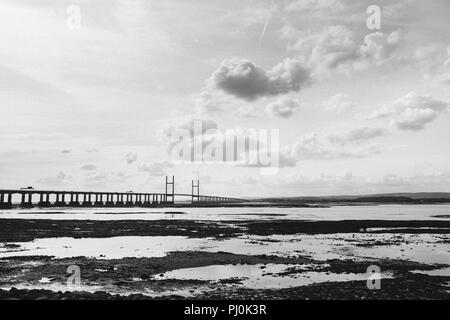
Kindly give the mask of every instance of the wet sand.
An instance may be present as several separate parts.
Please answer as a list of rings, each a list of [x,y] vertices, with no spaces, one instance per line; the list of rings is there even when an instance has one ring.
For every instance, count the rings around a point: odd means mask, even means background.
[[[449,299],[450,274],[446,271],[450,264],[447,260],[450,226],[450,220],[430,220],[419,221],[399,220],[348,220],[344,221],[256,220],[197,221],[193,220],[105,220],[2,219],[0,226],[0,243],[3,243],[2,250],[10,255],[0,259],[0,298],[7,299],[230,299]],[[228,242],[234,243],[234,252],[200,250],[164,252],[160,256],[130,257],[111,258],[107,256],[91,257],[67,257],[26,255],[24,245],[40,239],[54,239],[58,242],[62,237],[94,241],[107,238],[138,237],[144,241],[158,237],[170,239],[171,235],[186,243],[190,239],[205,241],[205,249],[212,243],[227,247]],[[378,255],[354,257],[345,251],[396,247],[399,253],[421,246],[430,253],[438,247],[443,257],[433,261],[418,262],[410,259],[404,253],[393,255],[389,258]],[[383,273],[382,290],[368,290],[367,285],[367,268],[372,265],[378,265]],[[74,287],[67,287],[67,267],[76,264],[82,271],[82,284]],[[343,250],[338,258],[334,258],[325,251],[321,256],[318,251],[333,245]],[[299,249],[302,245],[314,252],[307,254]],[[280,247],[290,251],[278,252]],[[425,246],[421,243],[425,241],[430,241]]]
[[[258,265],[260,269],[271,264],[279,264],[300,266],[307,265],[312,267],[306,268],[291,267],[286,273],[278,273],[276,277],[285,277],[294,274],[298,276],[316,271],[336,274],[363,273],[375,261],[344,261],[338,260],[316,261],[300,256],[296,258],[283,258],[275,256],[260,256],[238,255],[225,253],[185,252],[176,252],[164,257],[154,258],[131,258],[102,260],[83,257],[62,259],[53,259],[49,257],[25,257],[0,260],[0,268],[3,282],[16,287],[9,290],[0,290],[0,298],[5,299],[186,299],[328,299],[449,299],[450,294],[442,284],[450,280],[449,276],[432,276],[414,273],[419,271],[440,270],[443,265],[429,265],[397,260],[378,260],[377,264],[394,278],[382,279],[382,290],[368,290],[365,281],[325,282],[296,287],[276,289],[257,289],[243,288],[238,285],[243,279],[235,278],[224,281],[165,279],[161,276],[171,270],[218,265]],[[83,284],[68,291],[66,285],[67,277],[66,270],[69,265],[78,265],[83,271]],[[28,289],[19,283],[38,284],[45,278],[52,291],[43,289]],[[153,295],[140,293],[145,289],[151,291]],[[167,294],[158,297],[158,292]]]

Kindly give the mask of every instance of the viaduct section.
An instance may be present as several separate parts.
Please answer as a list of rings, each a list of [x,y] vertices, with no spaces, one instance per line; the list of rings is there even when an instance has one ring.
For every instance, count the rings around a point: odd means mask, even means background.
[[[46,190],[36,190],[32,188],[16,189],[0,189],[0,209],[10,209],[14,207],[13,196],[18,195],[20,199],[19,206],[23,208],[40,207],[141,207],[164,206],[175,205],[177,199],[185,199],[184,204],[195,206],[218,205],[244,202],[244,200],[235,198],[219,196],[203,195],[200,194],[200,184],[197,179],[196,185],[192,180],[192,190],[191,194],[179,194],[175,193],[175,179],[173,176],[171,181],[166,177],[165,193],[129,192],[66,191]]]

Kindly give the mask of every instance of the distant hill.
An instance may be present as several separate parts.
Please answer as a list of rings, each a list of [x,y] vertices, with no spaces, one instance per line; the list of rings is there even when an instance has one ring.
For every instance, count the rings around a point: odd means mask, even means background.
[[[358,195],[323,196],[311,197],[278,197],[257,199],[257,201],[280,202],[287,202],[292,203],[299,202],[303,203],[314,202],[353,202],[358,203],[362,202],[385,203],[445,203],[450,202],[450,193],[438,192],[421,192],[419,193],[396,193],[380,194]]]

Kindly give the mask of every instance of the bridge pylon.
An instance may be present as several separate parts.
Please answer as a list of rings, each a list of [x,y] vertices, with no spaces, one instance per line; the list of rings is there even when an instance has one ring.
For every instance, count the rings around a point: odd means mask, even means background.
[[[199,180],[197,180],[197,184],[195,186],[194,181],[193,179],[192,181],[191,198],[192,205],[194,203],[195,199],[196,198],[197,198],[197,202],[200,202],[200,193],[199,189],[200,183],[199,185]],[[196,194],[195,195],[195,191],[194,193],[195,189],[196,190]]]
[[[172,181],[170,181],[168,180],[168,176],[166,176],[165,195],[164,203],[172,203],[172,205],[175,201],[175,197],[174,194],[175,194],[174,190],[175,182],[174,176],[172,176]],[[170,193],[168,193],[168,190],[170,186]],[[170,202],[169,200],[170,198]]]

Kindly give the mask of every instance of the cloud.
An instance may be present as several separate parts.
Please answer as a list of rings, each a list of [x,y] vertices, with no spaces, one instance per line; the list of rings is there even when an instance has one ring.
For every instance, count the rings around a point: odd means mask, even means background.
[[[286,118],[290,118],[293,115],[294,111],[300,108],[300,103],[298,101],[288,97],[281,97],[276,100],[276,101],[269,104],[266,108],[266,112],[270,115],[274,117]]]
[[[428,95],[419,95],[415,93],[410,93],[392,102],[385,105],[371,115],[371,118],[380,119],[387,118],[391,119],[391,123],[401,130],[410,130],[417,131],[425,129],[426,125],[436,119],[439,114],[446,113],[450,111],[450,103],[435,99]]]
[[[224,101],[219,100],[212,92],[206,89],[204,89],[196,96],[195,101],[195,106],[199,114],[209,115],[213,115],[221,112],[222,110],[222,106],[224,103]]]
[[[380,137],[385,135],[387,132],[385,129],[377,127],[364,127],[360,128],[353,129],[345,132],[335,134],[331,134],[327,136],[327,137],[331,143],[345,145],[351,143],[358,143]]]
[[[438,115],[436,112],[430,109],[412,109],[408,108],[395,119],[395,123],[398,128],[402,130],[410,130],[417,131],[425,129],[425,125],[435,120]]]
[[[97,169],[97,166],[92,164],[84,164],[86,165],[82,165],[80,168],[81,170],[88,171],[93,171]]]
[[[240,118],[254,118],[258,116],[258,114],[254,106],[250,105],[245,105],[247,106],[242,106],[237,109],[233,114],[235,117]]]
[[[132,164],[137,160],[138,156],[136,153],[132,152],[131,152],[127,154],[126,154],[125,158],[127,163],[130,164]]]
[[[309,58],[307,60],[310,66],[319,77],[328,76],[332,71],[341,70],[366,69],[375,66],[380,66],[392,58],[396,49],[398,48],[401,40],[400,31],[395,31],[389,34],[386,34],[378,31],[365,36],[362,45],[356,42],[354,33],[344,25],[333,25],[319,32],[311,33],[300,32],[291,28],[284,29],[283,37],[296,41],[289,48],[296,51]]]
[[[342,93],[338,93],[332,97],[324,103],[326,110],[332,111],[343,112],[350,109],[354,108],[355,106],[349,95]]]
[[[366,35],[364,39],[364,44],[360,48],[360,58],[363,63],[379,65],[383,63],[390,58],[391,58],[394,52],[398,47],[400,43],[401,37],[400,31],[395,31],[387,35],[381,32],[377,32]]]
[[[167,170],[168,168],[172,168],[173,166],[170,162],[166,161],[162,162],[156,162],[145,164],[139,165],[138,168],[139,171],[149,173],[149,175],[154,176],[163,176],[167,175]]]
[[[62,151],[61,149],[61,153],[66,154],[70,154],[72,151],[72,149],[63,149]]]
[[[290,92],[298,92],[302,88],[310,83],[310,72],[300,59],[285,59],[270,70],[266,71],[252,62],[247,60],[242,60],[232,59],[230,60],[225,60],[219,68],[213,74],[208,82],[217,88],[231,95],[245,100],[252,101],[262,97],[289,93]]]

